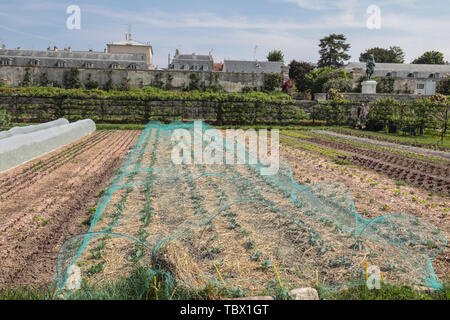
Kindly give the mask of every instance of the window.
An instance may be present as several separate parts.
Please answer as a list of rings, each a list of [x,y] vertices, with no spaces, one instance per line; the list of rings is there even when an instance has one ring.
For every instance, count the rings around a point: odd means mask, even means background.
[[[112,63],[110,66],[111,69],[118,69],[119,68],[119,64],[117,63]]]
[[[0,65],[12,65],[12,59],[10,58],[6,58],[8,59],[4,59],[0,60]]]
[[[203,65],[203,70],[208,71],[209,69],[207,65],[205,65],[204,67]]]
[[[36,59],[31,59],[33,60],[30,60],[29,64],[35,66],[39,66],[40,64],[40,60]]]
[[[417,84],[417,89],[421,89],[421,90],[425,89],[425,84],[421,83],[422,84]]]
[[[57,67],[67,67],[67,63],[64,61],[58,61],[57,63]]]
[[[84,63],[84,67],[87,68],[93,68],[94,66],[94,64],[89,62],[85,62],[87,63]]]
[[[414,74],[413,73],[409,73],[408,76],[410,78],[414,78]]]
[[[130,69],[136,70],[137,69],[137,65],[135,64],[131,64],[127,67]]]

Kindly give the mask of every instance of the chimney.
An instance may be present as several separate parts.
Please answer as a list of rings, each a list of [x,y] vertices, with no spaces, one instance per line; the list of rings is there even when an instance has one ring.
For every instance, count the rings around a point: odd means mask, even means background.
[[[71,53],[72,53],[72,49],[70,45],[68,48],[68,52]]]
[[[47,48],[47,51],[51,51],[51,47],[49,45]]]
[[[54,46],[54,51],[57,52],[58,51],[58,47],[56,46]]]
[[[6,45],[4,44],[2,44],[1,49],[6,49]]]
[[[91,48],[90,47],[89,52],[93,52],[93,49]]]
[[[21,50],[22,49],[20,45],[18,48],[17,46],[17,50]]]
[[[107,49],[105,47],[104,52],[105,53],[107,53]]]
[[[175,53],[175,57],[176,57],[180,55],[179,49],[176,49]]]
[[[169,52],[168,57],[168,66],[170,67],[171,60],[171,56]]]

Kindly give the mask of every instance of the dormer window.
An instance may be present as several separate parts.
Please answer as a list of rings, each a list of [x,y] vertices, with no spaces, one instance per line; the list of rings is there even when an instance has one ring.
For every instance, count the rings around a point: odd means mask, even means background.
[[[67,67],[67,62],[65,61],[58,61],[56,65],[58,66],[56,67]]]
[[[392,75],[392,73],[390,72],[386,74],[386,77],[391,77]]]
[[[94,68],[94,64],[90,62],[86,62],[85,64],[84,62],[84,67],[87,68]]]
[[[38,59],[34,59],[30,60],[29,64],[33,66],[39,66],[40,64],[40,60]]]
[[[111,69],[118,69],[119,68],[119,64],[117,63],[112,63],[110,66]]]
[[[408,76],[408,78],[414,78],[414,73],[409,73]]]
[[[136,70],[137,69],[137,65],[135,64],[131,64],[127,67],[130,69]]]
[[[0,61],[0,65],[12,65],[12,58],[4,58],[6,59],[1,59]]]

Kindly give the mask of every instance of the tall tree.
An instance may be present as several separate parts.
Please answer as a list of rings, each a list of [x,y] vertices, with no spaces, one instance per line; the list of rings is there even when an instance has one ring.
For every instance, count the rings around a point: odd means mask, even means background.
[[[344,34],[331,34],[323,38],[320,41],[319,48],[320,59],[318,62],[318,67],[329,67],[338,68],[343,66],[345,62],[351,58],[347,53],[350,47],[350,44],[345,44],[346,38]]]
[[[290,69],[289,70],[289,78],[293,80],[298,91],[303,92],[308,89],[307,83],[306,83],[305,79],[305,75],[315,68],[314,67],[313,65],[307,62],[299,62],[295,60],[293,60],[289,65]]]
[[[272,50],[274,51],[270,51],[267,57],[268,61],[275,62],[284,62],[284,54],[279,50]]]
[[[405,54],[401,48],[397,46],[392,46],[388,49],[376,47],[369,49],[362,53],[359,58],[360,62],[366,62],[371,53],[373,54],[377,63],[404,63]]]
[[[412,64],[441,64],[439,65],[445,64],[444,57],[443,53],[436,51],[429,51],[427,52],[426,52],[421,56],[413,61]]]

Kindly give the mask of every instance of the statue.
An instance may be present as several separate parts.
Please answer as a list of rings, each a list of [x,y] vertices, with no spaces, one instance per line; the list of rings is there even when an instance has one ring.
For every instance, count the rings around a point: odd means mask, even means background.
[[[371,76],[373,75],[376,64],[375,63],[374,55],[372,54],[371,53],[366,63],[366,74],[368,78],[368,80],[371,80]]]

